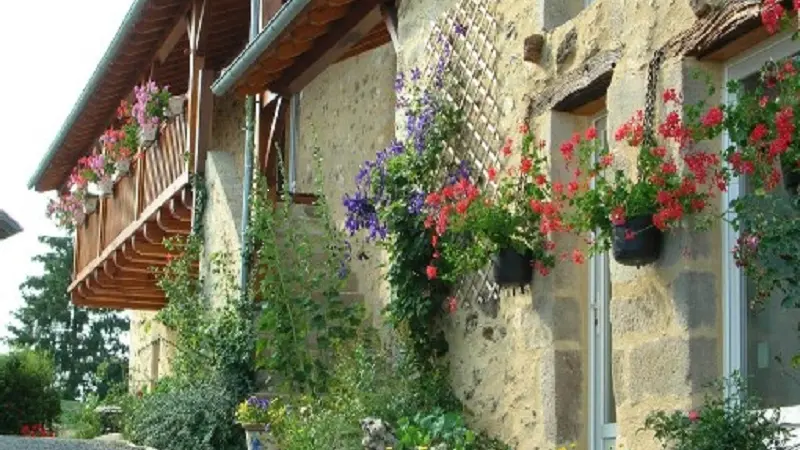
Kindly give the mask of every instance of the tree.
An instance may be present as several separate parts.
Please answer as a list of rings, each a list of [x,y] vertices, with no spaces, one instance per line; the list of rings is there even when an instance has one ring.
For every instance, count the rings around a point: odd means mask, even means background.
[[[88,391],[95,389],[97,369],[105,362],[121,362],[127,367],[127,346],[120,341],[120,335],[129,329],[129,320],[113,310],[80,308],[73,304],[67,291],[72,276],[73,252],[71,238],[43,236],[38,239],[50,249],[42,254],[33,257],[32,261],[43,264],[43,275],[28,276],[19,288],[25,304],[11,315],[20,323],[8,327],[11,337],[6,339],[11,346],[36,349],[53,355],[57,382],[64,398],[73,399]],[[126,370],[116,371],[122,377]],[[104,379],[102,385],[113,380]]]

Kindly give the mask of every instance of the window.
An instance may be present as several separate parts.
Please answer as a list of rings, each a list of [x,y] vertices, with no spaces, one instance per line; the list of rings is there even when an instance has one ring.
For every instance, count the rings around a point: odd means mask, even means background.
[[[791,367],[791,359],[800,347],[800,338],[797,331],[800,320],[800,309],[781,307],[776,299],[768,300],[761,309],[750,308],[753,292],[741,270],[735,265],[731,251],[739,234],[725,222],[723,226],[724,281],[723,285],[724,337],[724,370],[726,376],[738,371],[748,379],[749,389],[763,400],[761,406],[766,409],[780,408],[783,419],[797,424],[800,415],[800,380]],[[765,62],[797,54],[800,49],[800,43],[792,41],[789,36],[780,36],[772,39],[728,65],[725,71],[725,80],[739,80],[747,88],[755,86],[759,79],[759,70]],[[751,189],[745,178],[733,179],[728,191],[723,197],[724,205],[746,193]],[[726,102],[732,103],[736,101],[732,94],[726,92]],[[724,145],[728,145],[729,141],[726,135]]]
[[[609,310],[611,291],[608,253],[594,256],[590,262],[589,298],[591,319],[590,324],[590,409],[590,429],[591,449],[613,450],[616,446],[616,404],[612,380],[612,349],[611,324],[609,318]],[[607,144],[608,137],[607,114],[603,110],[591,120],[591,124],[595,127],[603,144]]]

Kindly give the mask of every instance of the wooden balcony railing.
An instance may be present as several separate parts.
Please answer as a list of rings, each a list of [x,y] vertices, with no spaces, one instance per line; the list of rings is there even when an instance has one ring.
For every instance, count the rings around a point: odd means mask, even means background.
[[[76,304],[100,307],[142,309],[158,309],[165,303],[164,294],[156,285],[152,267],[164,265],[169,255],[162,243],[163,238],[179,235],[188,235],[191,228],[191,212],[193,197],[190,186],[190,175],[186,157],[187,145],[187,127],[184,115],[180,115],[162,125],[157,142],[149,148],[142,151],[132,165],[130,174],[117,182],[111,195],[101,199],[97,211],[87,216],[85,223],[76,230],[74,260],[74,280],[69,289]]]

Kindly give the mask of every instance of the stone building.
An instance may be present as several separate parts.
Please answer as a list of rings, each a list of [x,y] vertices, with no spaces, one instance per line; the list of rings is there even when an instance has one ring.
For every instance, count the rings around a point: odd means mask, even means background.
[[[591,124],[608,134],[644,106],[652,65],[657,95],[668,86],[682,90],[689,102],[705,95],[705,86],[691,75],[697,68],[706,71],[718,88],[715,100],[727,102],[726,81],[754,76],[764,61],[797,53],[800,46],[786,35],[769,36],[761,25],[759,0],[402,0],[390,5],[368,0],[292,0],[263,3],[258,31],[250,44],[215,45],[222,32],[209,32],[206,45],[221,52],[205,70],[194,67],[169,84],[187,87],[190,97],[186,121],[198,131],[187,138],[210,194],[204,218],[175,219],[178,224],[204,220],[208,252],[240,249],[245,171],[245,94],[258,95],[254,167],[264,169],[276,148],[285,148],[291,192],[310,191],[313,145],[321,146],[325,160],[325,187],[336,219],[344,218],[338,199],[353,188],[358,166],[400,133],[394,105],[395,74],[431,64],[441,52],[440,33],[453,41],[453,66],[466,80],[463,106],[473,136],[469,158],[478,168],[495,163],[496,151],[521,122],[528,120],[547,144],[554,167],[560,167],[558,144]],[[471,413],[472,424],[519,449],[551,448],[568,442],[589,450],[615,448],[656,449],[652,436],[638,432],[647,413],[656,409],[690,409],[700,403],[706,382],[739,371],[749,375],[766,408],[780,408],[792,415],[800,401],[800,387],[791,381],[778,358],[790,359],[797,343],[798,312],[773,309],[754,316],[746,307],[749,287],[729,252],[737,236],[725,222],[706,232],[669,233],[659,262],[640,269],[620,266],[608,257],[596,258],[581,266],[561,265],[548,278],[536,278],[529,292],[499,292],[483,277],[466,287],[461,306],[446,325],[453,388]],[[377,325],[389,290],[379,270],[381,257],[352,263],[358,289]],[[99,288],[79,284],[74,300],[156,310],[163,300],[114,302]],[[73,162],[95,136],[86,131],[84,140],[67,136],[54,147],[60,155],[69,141]],[[149,351],[133,366],[160,375],[162,351]],[[57,188],[61,179],[49,167],[35,179],[40,190]],[[112,255],[126,259],[126,240],[118,240],[114,251],[101,252],[96,267],[103,267]],[[153,53],[123,75],[105,74],[105,78],[134,79],[148,67]],[[133,348],[144,348],[151,336],[132,322]],[[632,171],[635,155],[629,149],[618,149],[617,162]],[[721,202],[735,198],[743,187],[734,184]],[[136,251],[136,230],[130,239],[133,256],[146,254]],[[96,114],[91,131],[108,115]],[[118,87],[112,104],[128,93]],[[163,68],[153,78],[175,76]],[[70,119],[66,131],[77,128],[78,119]],[[452,30],[457,24],[467,29],[463,36]],[[146,233],[150,217],[140,220]],[[104,274],[91,273],[102,285]],[[146,8],[142,17],[158,17]],[[241,12],[239,27],[249,22]],[[554,169],[552,179],[566,178]]]

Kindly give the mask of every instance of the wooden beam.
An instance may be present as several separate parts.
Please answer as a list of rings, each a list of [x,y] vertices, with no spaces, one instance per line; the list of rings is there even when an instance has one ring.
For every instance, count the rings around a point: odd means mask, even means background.
[[[392,3],[382,3],[380,6],[381,13],[388,32],[391,38],[396,54],[399,54],[401,45],[400,44],[398,29],[398,14],[396,6]]]
[[[163,63],[172,52],[176,45],[183,37],[187,35],[187,18],[184,14],[178,21],[160,47],[156,54],[156,61]]]
[[[285,86],[287,93],[296,93],[300,91],[323,71],[345,54],[348,49],[363,39],[374,27],[383,21],[378,7],[378,0],[356,0],[352,5],[348,12],[343,18],[332,24],[332,28],[312,49],[296,59],[294,64],[282,74],[275,84],[277,90]]]
[[[196,124],[197,128],[196,136],[196,140],[193,150],[195,154],[194,165],[194,173],[202,174],[205,172],[206,156],[211,144],[213,118],[214,96],[211,90],[211,86],[215,78],[215,74],[213,70],[205,68],[198,75],[198,95],[196,116],[197,118]]]

